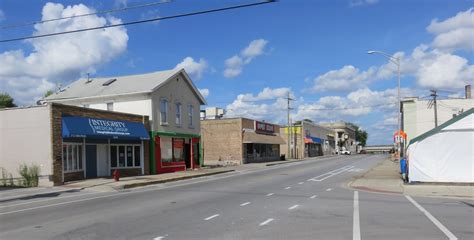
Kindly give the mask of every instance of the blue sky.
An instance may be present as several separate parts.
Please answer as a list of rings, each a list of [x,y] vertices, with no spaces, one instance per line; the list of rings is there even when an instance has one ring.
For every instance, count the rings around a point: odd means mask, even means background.
[[[392,142],[391,135],[396,127],[396,77],[394,65],[379,55],[367,55],[367,50],[381,50],[401,58],[403,96],[427,96],[431,88],[447,90],[446,95],[458,96],[464,85],[474,80],[473,52],[474,22],[473,11],[474,1],[427,1],[362,0],[318,1],[282,1],[250,8],[163,21],[100,31],[67,35],[36,40],[0,44],[0,89],[10,93],[20,105],[33,104],[47,89],[55,89],[58,84],[66,85],[89,72],[93,76],[125,75],[185,67],[198,87],[204,92],[209,106],[225,107],[229,116],[245,116],[284,124],[286,117],[284,97],[289,90],[294,98],[292,115],[294,119],[308,118],[318,122],[343,120],[357,123],[369,132],[369,144],[384,144]],[[1,39],[104,24],[129,21],[251,2],[247,1],[195,1],[177,0],[163,5],[120,13],[108,14],[49,24],[38,25],[0,31]],[[83,1],[61,1],[61,5],[38,1],[2,0],[0,4],[0,26],[31,21],[152,2],[152,0]]]

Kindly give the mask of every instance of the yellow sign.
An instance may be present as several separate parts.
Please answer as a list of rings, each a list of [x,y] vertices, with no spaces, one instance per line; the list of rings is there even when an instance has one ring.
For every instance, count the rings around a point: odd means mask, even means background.
[[[298,127],[291,127],[292,130],[291,131],[292,133],[299,134],[301,133],[301,129],[302,127],[300,126],[296,126]],[[288,132],[288,127],[285,127],[284,129],[284,133],[287,134],[288,134],[289,130]]]

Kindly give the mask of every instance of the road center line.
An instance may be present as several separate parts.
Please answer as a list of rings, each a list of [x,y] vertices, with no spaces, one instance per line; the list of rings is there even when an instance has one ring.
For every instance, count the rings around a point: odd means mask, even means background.
[[[270,196],[274,195],[274,193],[269,193],[265,196]]]
[[[286,190],[291,189],[291,187],[287,187],[285,188]]]
[[[246,202],[239,205],[241,206],[245,206],[249,204],[250,204],[250,202]]]
[[[427,216],[427,218],[431,220],[450,240],[457,240],[458,238],[451,232],[440,222],[425,209],[420,205],[413,199],[410,196],[406,195],[404,196],[416,207]]]
[[[298,207],[300,205],[294,205],[289,208],[288,209],[288,210],[292,210]]]
[[[213,215],[204,219],[205,220],[207,221],[219,216],[219,214],[214,214],[216,215]]]
[[[271,218],[270,218],[265,221],[261,223],[260,222],[260,226],[262,226],[266,225],[275,219]]]
[[[332,188],[328,188],[328,189],[325,190],[327,191],[332,191]]]
[[[316,198],[317,195],[314,195],[309,198],[312,199]]]
[[[297,184],[301,184],[299,185],[304,184],[304,182],[300,182]]]
[[[353,218],[353,240],[359,240],[361,239],[360,228],[359,208],[359,198],[358,191],[354,191],[354,200],[353,207],[354,205]]]
[[[167,236],[160,236],[153,238],[153,240],[161,240],[165,238]]]

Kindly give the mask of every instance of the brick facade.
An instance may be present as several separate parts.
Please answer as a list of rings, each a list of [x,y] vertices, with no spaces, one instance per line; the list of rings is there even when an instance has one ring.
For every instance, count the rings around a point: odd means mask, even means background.
[[[54,185],[59,185],[63,184],[62,179],[62,173],[63,169],[62,162],[62,116],[72,116],[94,118],[99,118],[143,123],[148,132],[150,129],[149,116],[143,116],[123,113],[92,109],[74,106],[55,103],[51,103],[51,123],[52,155],[53,161],[52,168]],[[149,154],[150,154],[148,141],[144,141],[144,173],[149,175]],[[73,173],[66,173],[64,181],[77,180],[83,179],[83,172],[78,172],[81,174]],[[136,173],[136,171],[126,171],[130,173]],[[135,174],[136,175],[140,175],[141,171]],[[81,177],[75,175],[81,175]]]
[[[206,120],[201,121],[201,136],[204,159],[204,165],[213,165],[236,164],[242,164],[243,153],[242,136],[242,119],[237,119]]]

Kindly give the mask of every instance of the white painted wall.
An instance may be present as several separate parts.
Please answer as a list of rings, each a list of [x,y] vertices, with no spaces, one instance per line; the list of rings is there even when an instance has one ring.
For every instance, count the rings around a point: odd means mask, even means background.
[[[407,144],[412,139],[434,128],[435,127],[434,108],[428,108],[428,100],[410,99],[413,100],[409,102],[405,101],[403,103],[403,129],[407,134]],[[443,99],[437,101],[438,108],[437,112],[438,120],[438,126],[449,120],[453,117],[453,114],[458,114],[462,110],[466,111],[471,108],[474,108],[474,99]]]
[[[18,168],[21,163],[29,164],[36,164],[40,166],[41,170],[40,174],[47,177],[52,174],[52,144],[51,133],[50,106],[38,106],[40,107],[20,108],[4,110],[0,110],[0,166],[15,177],[19,177]]]
[[[134,114],[143,115],[149,116],[149,119],[152,120],[152,116],[151,99],[147,99],[145,100],[126,101],[120,102],[114,102],[114,106],[113,107],[115,112],[122,112]]]

